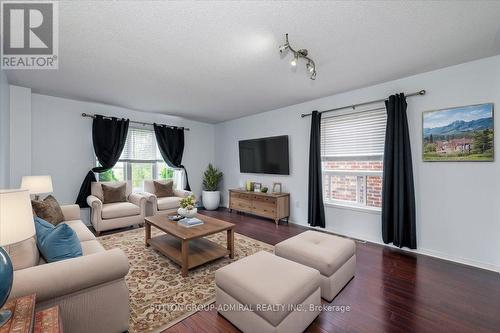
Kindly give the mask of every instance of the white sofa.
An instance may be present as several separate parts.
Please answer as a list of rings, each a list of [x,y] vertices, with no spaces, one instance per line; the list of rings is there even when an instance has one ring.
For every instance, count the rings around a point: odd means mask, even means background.
[[[91,209],[91,222],[98,236],[103,231],[135,225],[141,225],[144,223],[146,204],[146,198],[140,194],[132,193],[132,187],[130,181],[125,182],[92,182],[91,187],[91,195],[87,198],[87,202]],[[103,196],[102,184],[113,186],[120,186],[126,183],[126,190],[127,202],[103,203]]]
[[[170,180],[159,179],[155,180],[144,180],[144,191],[143,195],[147,198],[146,211],[146,216],[151,216],[161,214],[166,214],[174,212],[180,207],[180,201],[184,198],[194,193],[184,190],[180,190],[174,189],[173,191],[175,196],[171,197],[162,197],[158,198],[154,193],[155,193],[154,181],[164,184]]]
[[[14,280],[10,298],[14,298],[36,293],[36,306],[37,310],[59,305],[61,313],[64,331],[74,333],[114,333],[128,331],[129,309],[129,294],[125,279],[129,269],[128,259],[124,252],[119,249],[105,250],[95,237],[80,219],[80,209],[78,205],[61,206],[67,224],[75,231],[81,243],[84,256],[52,263],[46,263],[40,255],[34,237],[23,242],[12,245],[7,248],[12,260],[14,268]]]

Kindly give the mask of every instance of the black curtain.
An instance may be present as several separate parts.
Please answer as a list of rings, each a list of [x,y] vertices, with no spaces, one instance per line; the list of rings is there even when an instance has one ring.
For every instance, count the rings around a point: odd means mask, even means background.
[[[322,193],[322,183],[320,135],[321,113],[313,110],[311,120],[310,146],[309,159],[308,210],[308,223],[312,226],[318,226],[324,228],[325,226],[325,217]]]
[[[126,141],[129,124],[129,119],[106,118],[100,115],[94,115],[92,130],[93,145],[96,156],[101,166],[93,168],[86,176],[81,186],[76,202],[82,208],[88,206],[86,200],[91,191],[91,182],[96,182],[95,173],[101,173],[113,168],[116,163],[119,159],[123,150]]]
[[[162,156],[165,161],[169,166],[177,168],[181,168],[184,170],[186,178],[186,184],[184,189],[189,191],[191,190],[188,179],[188,175],[186,169],[182,164],[182,160],[184,147],[184,129],[176,127],[171,127],[163,125],[154,124],[154,129],[157,142],[160,152]]]
[[[411,151],[406,111],[407,107],[405,96],[402,92],[401,94],[391,95],[385,103],[387,112],[387,122],[385,142],[382,199],[382,234],[384,243],[392,243],[400,248],[404,246],[415,249],[417,245],[416,238],[416,219],[414,186]]]

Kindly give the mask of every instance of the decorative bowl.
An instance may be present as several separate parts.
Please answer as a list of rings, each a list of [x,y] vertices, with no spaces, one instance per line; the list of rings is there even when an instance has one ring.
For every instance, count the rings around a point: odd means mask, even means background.
[[[178,214],[184,217],[190,218],[195,216],[197,213],[197,208],[194,208],[190,210],[180,207],[177,211]]]

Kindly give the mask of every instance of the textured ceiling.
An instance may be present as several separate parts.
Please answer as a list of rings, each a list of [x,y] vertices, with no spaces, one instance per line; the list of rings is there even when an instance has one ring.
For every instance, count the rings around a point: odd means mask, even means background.
[[[143,111],[158,112],[211,122],[218,122],[285,106],[328,95],[493,55],[500,53],[500,2],[425,1],[399,2],[392,1],[296,2],[192,2],[128,1],[104,2],[90,1],[61,1],[60,6],[60,70],[33,71],[29,70],[6,71],[10,83],[30,87],[36,92],[71,98],[101,102]],[[290,41],[295,48],[307,48],[317,65],[318,75],[315,82],[309,79],[302,61],[294,72],[289,64],[290,55],[283,60],[277,51],[285,32],[289,33]]]

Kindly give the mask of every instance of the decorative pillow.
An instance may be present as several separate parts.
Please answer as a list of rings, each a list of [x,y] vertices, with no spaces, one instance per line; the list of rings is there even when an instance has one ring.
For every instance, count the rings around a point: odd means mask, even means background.
[[[82,256],[83,254],[80,242],[74,230],[66,224],[64,223],[54,226],[46,221],[36,216],[34,219],[35,224],[37,245],[38,248],[43,257],[48,263]]]
[[[58,225],[60,223],[64,221],[64,216],[61,208],[59,204],[55,198],[51,194],[42,201],[32,200],[32,206],[33,210],[37,217],[49,222],[54,225]]]
[[[155,189],[155,195],[158,197],[171,197],[175,196],[173,190],[173,180],[170,180],[165,183],[161,183],[156,181],[153,181],[153,182]]]
[[[109,203],[121,202],[125,202],[127,201],[126,194],[126,184],[125,184],[118,186],[113,186],[102,184],[103,196],[103,202],[104,204]]]

